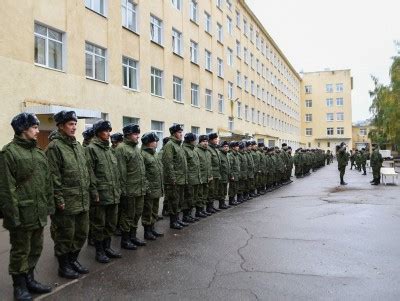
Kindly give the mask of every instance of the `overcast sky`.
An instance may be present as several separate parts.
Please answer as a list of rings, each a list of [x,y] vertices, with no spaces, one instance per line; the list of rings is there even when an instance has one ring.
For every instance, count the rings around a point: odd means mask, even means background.
[[[319,0],[245,0],[298,72],[302,70],[305,72],[329,69],[351,69],[354,80],[354,87],[352,95],[353,111],[353,122],[370,118],[369,108],[371,101],[368,93],[373,87],[370,75],[376,75],[384,84],[389,82],[389,69],[392,61],[391,57],[397,53],[393,41],[400,40],[400,0],[337,0],[333,1]]]

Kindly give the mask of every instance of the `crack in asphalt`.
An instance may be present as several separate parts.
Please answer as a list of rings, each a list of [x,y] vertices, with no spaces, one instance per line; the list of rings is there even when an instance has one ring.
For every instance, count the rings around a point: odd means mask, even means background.
[[[321,242],[325,240],[316,240],[308,239],[294,238],[276,237],[266,237],[268,236],[262,237],[263,236],[259,237],[257,236],[253,238],[262,239],[278,240],[293,241],[310,242]]]
[[[246,262],[244,255],[240,252],[249,245],[250,239],[251,241],[254,237],[255,236],[251,233],[249,231],[246,227],[241,227],[247,234],[248,235],[248,239],[247,239],[245,244],[237,249],[237,253],[241,259],[240,267],[242,270],[243,271],[247,271],[244,265]]]
[[[350,280],[358,279],[362,279],[359,277],[346,276],[328,275],[314,274],[302,273],[288,272],[276,271],[272,271],[252,270],[253,271],[248,270],[246,271],[239,271],[221,274],[220,277],[236,275],[236,274],[247,273],[271,274],[275,274],[291,276],[313,277],[323,278],[340,279],[352,279]]]

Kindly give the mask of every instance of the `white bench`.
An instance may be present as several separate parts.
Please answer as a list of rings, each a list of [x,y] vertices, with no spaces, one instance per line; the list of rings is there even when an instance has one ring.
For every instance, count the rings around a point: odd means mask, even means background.
[[[397,183],[398,181],[398,173],[396,173],[394,168],[382,167],[380,173],[381,173],[382,183],[386,185],[387,185],[387,177],[392,177],[392,183],[395,184]],[[395,179],[396,179],[396,183],[395,183]]]

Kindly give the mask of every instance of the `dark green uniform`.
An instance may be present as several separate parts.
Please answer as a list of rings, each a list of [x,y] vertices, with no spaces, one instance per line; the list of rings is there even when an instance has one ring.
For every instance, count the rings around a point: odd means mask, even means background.
[[[229,163],[232,177],[231,178],[229,184],[229,197],[231,202],[233,201],[235,197],[238,193],[238,189],[240,174],[240,160],[238,152],[235,150],[230,150],[228,154]]]
[[[147,181],[144,161],[137,143],[124,137],[124,142],[117,146],[115,153],[118,161],[118,165],[120,174],[121,190],[120,211],[121,209],[120,226],[122,231],[126,233],[132,232],[135,233],[138,226],[138,222],[143,213],[144,196],[147,191],[148,185]]]
[[[220,152],[218,148],[218,145],[214,145],[210,143],[208,149],[211,155],[211,160],[212,178],[213,178],[209,185],[207,204],[208,206],[212,206],[214,201],[214,200],[218,200],[218,196],[219,182],[221,178],[221,173],[220,169],[221,161],[220,156]]]
[[[222,204],[225,204],[225,200],[228,192],[228,184],[233,177],[229,160],[228,156],[228,152],[221,150],[220,153],[220,163],[221,161],[220,169],[220,173],[221,177],[219,182],[218,195],[218,200],[221,208]]]
[[[240,171],[239,184],[238,193],[241,195],[245,194],[247,190],[248,172],[249,167],[246,155],[245,156],[245,151],[244,149],[240,149],[238,153],[239,160],[240,164]]]
[[[198,144],[194,151],[198,154],[199,159],[200,173],[200,183],[198,191],[198,198],[195,204],[196,208],[203,208],[203,210],[206,205],[208,196],[208,185],[212,178],[211,161],[211,154],[208,150],[208,147]]]
[[[337,152],[338,169],[340,173],[340,178],[341,184],[345,184],[344,180],[344,176],[346,167],[348,164],[349,156],[347,152],[346,151],[345,147],[341,147]]]
[[[84,244],[88,234],[89,224],[89,187],[90,183],[89,166],[85,154],[84,148],[78,143],[74,137],[69,137],[57,131],[53,136],[46,153],[49,161],[53,184],[56,209],[55,213],[52,217],[52,225],[54,222],[54,247],[56,256],[61,256],[68,254],[75,258]],[[60,205],[65,205],[64,210],[59,208]]]
[[[54,203],[51,177],[48,162],[44,153],[40,149],[36,147],[36,141],[31,141],[15,136],[12,142],[6,145],[3,149],[0,155],[1,170],[0,181],[0,208],[4,215],[3,226],[9,230],[11,247],[10,254],[9,271],[10,275],[26,274],[34,269],[38,261],[42,251],[43,245],[43,229],[47,222],[47,215],[54,213]]]
[[[144,205],[142,217],[142,222],[143,226],[153,226],[157,220],[159,207],[159,202],[160,198],[164,195],[164,187],[163,168],[161,160],[155,149],[150,147],[142,146],[141,152],[144,162],[148,187],[145,197],[144,201]]]
[[[383,161],[384,161],[378,149],[373,150],[373,151],[371,155],[370,164],[372,169],[373,175],[373,181],[375,184],[379,184],[380,182],[380,172],[382,165]]]
[[[86,147],[86,152],[91,170],[91,184],[90,188],[91,204],[91,236],[97,241],[102,241],[111,238],[116,229],[118,214],[118,206],[120,199],[121,190],[117,159],[109,145],[109,141],[103,141],[96,137],[92,141],[90,145]]]
[[[185,186],[185,193],[184,191],[185,199],[182,208],[185,216],[189,215],[192,209],[195,205],[198,199],[198,193],[201,180],[200,161],[198,153],[194,150],[196,149],[195,145],[190,143],[184,142],[182,147],[185,153],[187,165],[187,183]]]

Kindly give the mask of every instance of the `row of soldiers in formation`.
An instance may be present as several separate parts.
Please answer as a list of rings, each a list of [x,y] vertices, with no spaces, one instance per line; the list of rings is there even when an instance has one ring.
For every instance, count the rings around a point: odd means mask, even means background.
[[[360,149],[362,150],[355,149],[357,150],[350,150],[350,154],[349,158],[350,158],[351,165],[350,169],[353,169],[353,167],[360,172],[363,171],[363,175],[367,175],[366,170],[367,159],[368,160],[370,160],[370,153],[364,148]]]
[[[11,243],[9,271],[13,279],[14,295],[17,300],[32,300],[31,293],[49,293],[52,287],[35,281],[34,270],[43,249],[43,230],[49,214],[51,219],[50,233],[54,243],[54,253],[58,260],[58,275],[72,280],[90,271],[78,261],[79,254],[87,239],[89,232],[96,249],[95,260],[105,264],[112,258],[120,258],[122,254],[111,247],[111,240],[118,224],[122,233],[121,249],[134,250],[147,243],[136,236],[139,220],[144,228],[144,238],[151,241],[164,235],[154,228],[158,217],[159,201],[163,195],[170,219],[170,228],[179,230],[218,211],[234,206],[291,182],[291,176],[294,160],[291,154],[291,148],[284,143],[281,150],[277,147],[266,147],[253,141],[225,142],[220,143],[217,133],[197,136],[191,132],[184,135],[182,125],[174,125],[169,128],[171,136],[165,140],[162,150],[157,154],[158,136],[152,132],[144,134],[141,138],[142,144],[139,148],[140,127],[132,123],[123,128],[123,134],[111,134],[112,128],[110,122],[101,120],[95,123],[90,131],[85,132],[84,148],[76,139],[77,117],[74,111],[62,111],[54,115],[57,128],[49,137],[50,142],[45,152],[37,147],[37,136],[39,132],[39,121],[34,114],[22,113],[14,117],[11,123],[15,133],[13,140],[3,148],[0,154],[0,168],[5,171],[0,176],[0,207],[4,217],[3,226],[9,230]],[[322,160],[312,158],[312,168],[322,167]],[[310,151],[308,157],[320,157],[320,151]],[[307,174],[307,167],[302,168],[302,173]],[[216,200],[219,206],[214,206]]]
[[[320,149],[308,149],[298,148],[295,152],[293,159],[294,164],[295,168],[295,177],[300,178],[309,175],[311,170],[315,171],[320,168],[333,162],[333,154],[328,149],[326,152]]]

